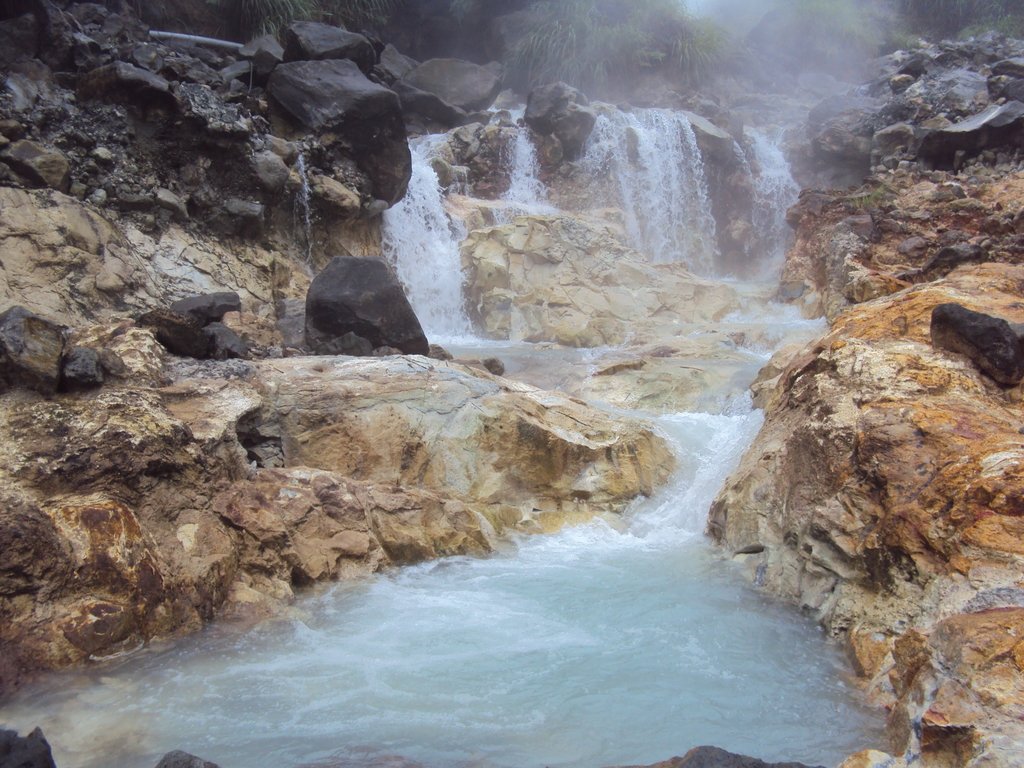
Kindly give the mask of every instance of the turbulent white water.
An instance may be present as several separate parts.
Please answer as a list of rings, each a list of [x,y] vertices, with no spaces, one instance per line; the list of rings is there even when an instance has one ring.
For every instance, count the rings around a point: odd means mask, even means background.
[[[635,508],[624,531],[600,522],[518,542],[515,551],[487,559],[456,558],[405,569],[364,582],[338,585],[302,603],[308,619],[265,625],[242,635],[213,630],[162,653],[146,652],[114,669],[60,678],[0,710],[0,721],[23,730],[40,724],[51,739],[61,768],[144,768],[170,748],[184,748],[229,768],[286,767],[335,757],[356,765],[387,755],[401,755],[431,766],[588,767],[653,762],[706,743],[767,758],[829,764],[868,743],[878,724],[852,704],[852,694],[838,678],[843,663],[816,628],[740,586],[738,577],[716,559],[700,535],[710,501],[760,426],[761,415],[736,402],[725,414],[687,413],[661,417],[657,424],[676,445],[681,465],[670,486]]]
[[[650,109],[600,115],[588,142],[582,161],[583,167],[596,177],[608,177],[617,187],[631,244],[656,262],[682,262],[701,274],[712,274],[717,251],[716,231],[702,158],[691,123],[681,112]]]
[[[439,343],[472,337],[470,324],[465,312],[462,288],[463,278],[459,245],[466,234],[461,222],[451,220],[445,209],[443,194],[437,175],[430,163],[431,155],[444,138],[443,134],[410,142],[412,154],[412,176],[406,196],[384,214],[383,241],[384,254],[394,267],[428,338]]]
[[[502,198],[507,205],[503,210],[496,211],[496,217],[500,223],[506,223],[518,215],[531,214],[540,215],[556,213],[557,209],[548,201],[548,190],[539,178],[540,170],[537,154],[528,129],[520,125],[517,129],[515,138],[506,151],[505,163],[508,169],[510,180],[509,188]]]
[[[753,223],[768,269],[777,272],[784,260],[786,251],[792,241],[792,232],[786,221],[786,211],[798,201],[800,189],[793,177],[790,166],[780,146],[781,134],[770,135],[751,129],[748,134],[759,171],[753,175],[755,195],[753,217]]]

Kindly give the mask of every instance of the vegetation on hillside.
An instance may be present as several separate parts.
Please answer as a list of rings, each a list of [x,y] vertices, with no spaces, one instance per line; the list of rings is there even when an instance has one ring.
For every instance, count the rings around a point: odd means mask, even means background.
[[[626,81],[646,69],[668,70],[691,82],[705,77],[719,61],[725,48],[726,34],[714,23],[689,16],[677,0],[644,0],[627,4],[600,0],[541,0],[530,5],[525,12],[526,25],[523,33],[506,53],[506,64],[513,80],[526,86],[560,79],[585,89],[616,79]]]
[[[348,25],[358,26],[383,22],[397,9],[402,0],[207,0],[211,4],[216,6],[225,23],[227,33],[242,39],[247,39],[262,34],[275,32],[280,28],[295,20],[315,19]]]
[[[899,0],[901,10],[906,20],[908,28],[929,36],[960,36],[976,34],[991,30],[1014,36],[1024,36],[1024,9],[1020,0]]]

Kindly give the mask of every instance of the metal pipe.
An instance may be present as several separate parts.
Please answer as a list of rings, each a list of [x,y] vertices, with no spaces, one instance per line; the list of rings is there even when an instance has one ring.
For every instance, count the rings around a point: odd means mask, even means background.
[[[199,36],[180,33],[150,30],[149,35],[155,39],[190,43],[195,44],[230,50],[237,53],[243,46],[243,44],[234,42]]]

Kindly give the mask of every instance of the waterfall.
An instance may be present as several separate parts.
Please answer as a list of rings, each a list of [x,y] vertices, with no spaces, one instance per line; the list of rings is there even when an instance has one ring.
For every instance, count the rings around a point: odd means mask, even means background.
[[[307,170],[304,156],[300,151],[296,163],[296,168],[300,181],[300,188],[295,197],[293,212],[294,228],[299,229],[301,225],[305,243],[305,259],[307,264],[312,264],[312,226],[310,208],[310,189]]]
[[[702,158],[691,123],[683,114],[675,111],[651,109],[629,113],[615,112],[599,116],[581,163],[585,171],[596,177],[611,177],[618,188],[619,201],[624,212],[627,232],[632,246],[645,253],[656,263],[682,262],[695,271],[705,274],[711,273],[717,251],[716,234]]]
[[[424,137],[411,143],[413,171],[407,194],[400,202],[384,213],[383,248],[385,256],[394,267],[427,336],[434,340],[451,340],[471,336],[470,324],[463,305],[460,245],[466,234],[460,222],[451,221],[445,210],[442,190],[436,173],[430,163],[431,155],[444,140],[444,135]]]
[[[530,137],[530,130],[524,126],[519,126],[516,130],[515,140],[506,147],[504,160],[509,172],[510,185],[502,200],[509,205],[504,211],[496,212],[496,217],[500,223],[506,223],[516,216],[523,214],[538,214],[542,215],[556,213],[557,209],[549,203],[547,189],[539,177],[539,163],[534,145]]]
[[[791,169],[780,146],[782,135],[778,133],[771,137],[759,131],[751,130],[747,133],[760,172],[753,175],[755,198],[754,202],[753,223],[765,247],[762,256],[771,266],[776,267],[782,263],[791,239],[791,231],[786,221],[786,211],[798,201],[800,188],[792,175]]]

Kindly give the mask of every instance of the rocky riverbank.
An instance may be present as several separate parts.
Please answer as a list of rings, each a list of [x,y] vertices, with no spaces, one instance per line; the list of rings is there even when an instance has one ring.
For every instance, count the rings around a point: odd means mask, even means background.
[[[789,215],[798,237],[785,267],[781,292],[812,315],[823,311],[830,319],[830,333],[794,354],[791,350],[765,372],[766,421],[760,436],[711,509],[708,531],[742,561],[756,584],[803,607],[843,640],[870,699],[887,708],[892,753],[928,765],[1015,766],[1023,743],[1024,690],[1021,519],[1021,324],[1024,182],[1020,126],[1006,133],[980,127],[986,120],[1021,107],[1009,98],[1020,81],[1010,75],[1023,46],[990,40],[940,46],[893,56],[874,87],[892,89],[890,101],[858,106],[847,149],[876,169],[861,189],[838,192],[806,191]],[[887,758],[876,755],[853,765],[882,765]]]

